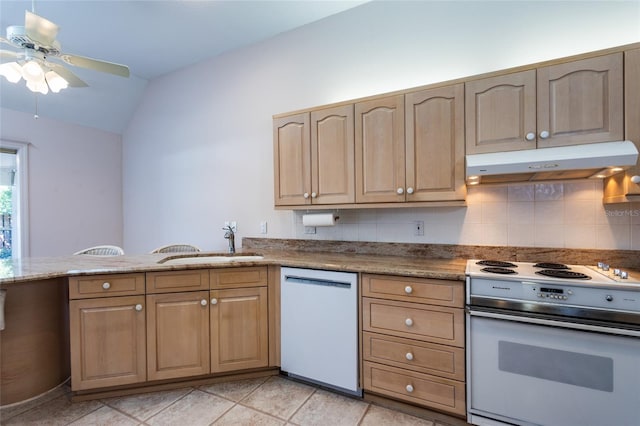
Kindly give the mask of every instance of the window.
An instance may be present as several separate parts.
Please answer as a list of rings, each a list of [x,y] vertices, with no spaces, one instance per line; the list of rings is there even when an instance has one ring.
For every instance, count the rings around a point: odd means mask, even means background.
[[[17,258],[29,255],[28,238],[28,206],[27,185],[28,144],[23,143],[0,140],[0,258],[10,257]]]

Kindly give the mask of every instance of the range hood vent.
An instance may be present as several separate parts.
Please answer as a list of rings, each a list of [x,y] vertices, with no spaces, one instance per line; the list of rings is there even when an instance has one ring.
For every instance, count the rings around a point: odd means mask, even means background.
[[[550,180],[592,178],[601,178],[610,176],[636,164],[638,159],[638,151],[634,143],[630,141],[608,142],[558,147],[492,153],[466,155],[466,175],[468,184],[516,182]]]

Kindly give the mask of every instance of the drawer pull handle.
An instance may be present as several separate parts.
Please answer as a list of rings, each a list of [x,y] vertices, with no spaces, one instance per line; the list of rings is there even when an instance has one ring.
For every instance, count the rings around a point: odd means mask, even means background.
[[[207,306],[208,304],[207,300],[203,299],[202,299],[200,303],[201,303],[202,306]]]
[[[405,287],[405,291],[407,294],[411,294],[413,290],[411,286],[407,286]]]
[[[102,288],[106,290],[110,289],[111,285],[109,282],[105,282],[102,284]]]
[[[411,318],[407,318],[405,321],[405,324],[410,327],[411,326],[413,325],[413,320]]]
[[[406,390],[408,393],[412,393],[414,391],[414,387],[410,384],[406,386]]]
[[[218,302],[216,298],[212,298],[211,300],[211,304],[214,305],[216,305]]]
[[[139,312],[142,311],[143,307],[141,304],[137,304],[135,307],[135,310]]]
[[[407,360],[412,361],[414,357],[412,353],[411,352],[407,352],[405,356]]]

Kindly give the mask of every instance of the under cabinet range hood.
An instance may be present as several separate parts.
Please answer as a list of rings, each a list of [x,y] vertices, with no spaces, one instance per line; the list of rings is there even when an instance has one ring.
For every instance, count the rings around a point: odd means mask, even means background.
[[[621,141],[597,143],[526,150],[466,155],[466,174],[467,184],[488,183],[499,183],[590,178],[602,178],[610,176],[636,164],[638,159],[638,150],[633,141]]]

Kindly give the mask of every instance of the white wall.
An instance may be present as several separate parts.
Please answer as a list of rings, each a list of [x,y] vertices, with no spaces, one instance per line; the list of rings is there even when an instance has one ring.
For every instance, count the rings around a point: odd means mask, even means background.
[[[225,249],[222,227],[225,220],[237,220],[239,236],[261,236],[277,238],[304,238],[297,213],[273,210],[272,114],[397,90],[640,41],[640,1],[499,2],[371,2],[276,37],[152,81],[124,136],[124,242],[127,252],[146,252],[161,244],[189,241],[207,250]],[[630,206],[621,216],[611,215],[599,205],[600,189],[590,185],[586,188],[593,206],[593,217],[587,220],[593,231],[587,238],[573,239],[579,230],[567,231],[567,226],[575,223],[572,212],[579,208],[563,185],[562,213],[545,213],[546,199],[527,200],[541,220],[553,222],[554,230],[564,229],[561,239],[549,230],[544,238],[522,231],[516,238],[509,195],[520,189],[471,189],[468,209],[407,209],[345,212],[351,227],[321,231],[314,237],[377,241],[417,241],[406,230],[413,220],[424,220],[427,230],[420,242],[531,245],[596,248],[640,248],[638,224],[633,215],[637,206]],[[259,235],[259,222],[268,221],[268,235]],[[491,224],[499,226],[497,234],[489,229]],[[621,233],[629,238],[617,239]]]
[[[29,158],[28,171],[30,255],[34,257],[67,255],[83,248],[99,244],[111,244],[122,245],[123,220],[122,215],[122,140],[120,135],[90,128],[60,122],[43,117],[35,120],[33,115],[2,108],[0,112],[0,139],[28,143]]]

